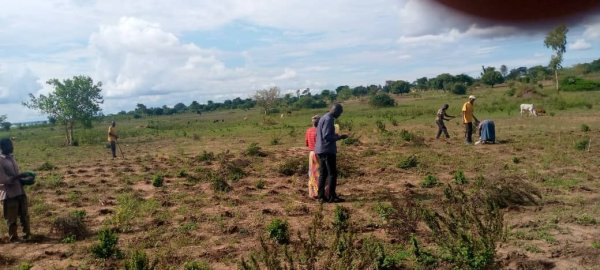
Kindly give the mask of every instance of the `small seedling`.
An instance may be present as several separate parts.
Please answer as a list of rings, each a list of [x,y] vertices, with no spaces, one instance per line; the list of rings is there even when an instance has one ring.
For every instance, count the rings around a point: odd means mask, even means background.
[[[463,171],[461,170],[455,171],[453,179],[454,183],[461,185],[467,184],[468,182],[465,176]]]
[[[438,185],[439,183],[438,179],[435,176],[431,175],[427,175],[423,180],[421,183],[421,187],[428,188],[434,187]]]
[[[164,177],[160,174],[156,174],[158,175],[154,175],[152,182],[152,185],[155,187],[162,187],[164,182]]]

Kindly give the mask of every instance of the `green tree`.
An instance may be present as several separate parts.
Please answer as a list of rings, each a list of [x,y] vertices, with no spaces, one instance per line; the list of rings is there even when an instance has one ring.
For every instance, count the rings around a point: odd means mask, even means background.
[[[392,107],[396,104],[394,99],[388,94],[386,93],[382,92],[372,96],[371,97],[369,101],[370,105],[376,107]]]
[[[565,25],[561,25],[547,33],[544,43],[545,46],[552,49],[554,53],[551,57],[549,64],[550,69],[554,70],[556,87],[557,92],[559,91],[558,70],[562,67],[563,55],[566,51],[566,47],[567,41],[566,35],[569,29]]]
[[[9,131],[11,126],[11,123],[6,121],[7,117],[6,115],[0,115],[0,127],[2,130]]]
[[[429,88],[428,83],[428,78],[426,77],[421,77],[423,78],[418,78],[414,83],[414,84],[416,88],[421,90],[425,90]]]
[[[394,81],[386,81],[386,85],[383,88],[387,90],[385,91],[393,94],[398,94],[409,93],[411,85],[407,82],[402,80],[398,80]]]
[[[502,74],[498,71],[496,71],[494,67],[488,67],[482,69],[484,70],[481,75],[481,80],[484,84],[489,85],[493,88],[494,85],[497,84],[502,83],[504,80]]]
[[[145,115],[149,113],[149,111],[147,107],[143,104],[139,103],[136,105],[136,109],[135,107],[134,112],[141,115]]]
[[[98,116],[101,111],[100,104],[104,103],[101,93],[102,82],[94,84],[93,80],[87,76],[79,75],[81,76],[75,76],[71,79],[66,79],[61,82],[57,79],[52,79],[47,81],[48,84],[54,87],[54,91],[47,95],[41,95],[37,97],[30,93],[30,100],[27,102],[23,102],[23,105],[31,109],[37,110],[54,118],[65,126],[66,140],[66,145],[73,145],[73,130],[76,122],[80,122],[84,124],[90,124],[93,117]]]
[[[272,87],[268,89],[258,90],[254,96],[255,101],[256,99],[256,104],[264,109],[264,111],[265,115],[269,113],[269,111],[277,106],[278,101],[280,97],[280,89],[277,87]]]

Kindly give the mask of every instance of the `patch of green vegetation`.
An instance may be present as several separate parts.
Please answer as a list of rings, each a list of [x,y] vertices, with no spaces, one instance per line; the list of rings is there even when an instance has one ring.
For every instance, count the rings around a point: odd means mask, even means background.
[[[588,149],[589,141],[589,139],[581,139],[576,142],[574,146],[575,148],[576,149],[580,151],[584,151]]]
[[[596,249],[600,249],[600,241],[593,241],[592,243],[592,247]]]
[[[189,261],[184,264],[184,270],[211,270],[213,269],[210,265],[205,262],[201,261]]]
[[[47,161],[46,161],[35,170],[42,171],[51,171],[57,169],[57,167],[51,163]]]
[[[523,246],[524,250],[525,250],[531,253],[541,253],[543,252],[539,247],[532,244],[526,244]]]
[[[597,219],[593,216],[587,213],[584,213],[576,217],[576,223],[582,225],[598,225],[599,223]]]
[[[307,158],[303,157],[291,157],[286,159],[281,163],[279,164],[277,169],[278,173],[279,173],[286,176],[299,175],[304,175],[308,170],[308,162]],[[338,170],[339,172],[339,167]]]
[[[385,221],[387,221],[391,215],[395,213],[396,210],[390,204],[379,202],[375,205],[373,210],[376,212],[379,217]]]
[[[16,269],[19,270],[30,270],[34,265],[32,263],[28,262],[21,262],[17,267]]]
[[[421,187],[427,188],[431,188],[436,186],[439,185],[439,181],[436,176],[431,175],[427,175],[422,181],[421,184],[420,182]]]
[[[557,188],[561,188],[570,189],[576,187],[581,181],[582,180],[574,179],[554,178],[550,178],[552,179],[544,179],[543,183],[541,184],[547,187]]]
[[[101,259],[106,259],[114,257],[115,258],[123,258],[123,254],[117,246],[118,242],[118,235],[114,231],[105,228],[100,231],[98,235],[98,243],[93,246],[91,250],[95,257]]]
[[[280,219],[277,218],[272,220],[270,224],[268,225],[267,230],[268,236],[275,241],[280,244],[288,244],[290,240],[289,225],[287,221]]]
[[[222,176],[216,175],[212,178],[211,184],[213,191],[218,192],[228,192],[232,190],[232,188],[229,184]]]
[[[401,160],[397,165],[398,168],[404,169],[408,169],[416,167],[418,164],[419,163],[416,155],[411,155]]]
[[[590,131],[590,127],[588,125],[584,124],[583,123],[580,127],[580,130],[583,132],[588,132]]]
[[[139,250],[135,250],[130,256],[128,260],[126,261],[125,266],[125,270],[152,270],[156,269],[156,262],[151,263],[147,255],[144,251]]]
[[[256,181],[255,187],[258,189],[264,189],[266,185],[266,183],[264,179],[260,179]]]
[[[348,208],[341,206],[337,205],[334,210],[334,215],[333,226],[336,232],[340,233],[342,232],[346,232],[350,226],[349,221],[350,217],[350,213]]]
[[[456,184],[461,185],[467,184],[468,182],[465,176],[463,171],[461,170],[457,170],[454,174],[453,178],[453,182]]]
[[[152,181],[152,185],[155,187],[162,187],[164,183],[164,177],[161,173],[154,175]]]
[[[251,156],[255,156],[264,157],[268,155],[264,152],[262,150],[258,143],[251,143],[246,149],[244,152],[246,155]]]

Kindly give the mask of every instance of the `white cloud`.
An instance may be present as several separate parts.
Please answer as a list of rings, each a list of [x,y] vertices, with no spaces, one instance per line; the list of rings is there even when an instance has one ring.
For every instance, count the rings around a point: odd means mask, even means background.
[[[572,50],[587,50],[591,48],[593,46],[584,39],[577,39],[574,43],[570,44],[569,47]]]
[[[587,25],[585,26],[585,30],[583,34],[583,37],[593,40],[600,40],[600,21],[599,21],[594,24]]]
[[[274,80],[285,80],[294,78],[297,76],[297,72],[294,70],[289,68],[285,68],[283,73],[275,77]]]
[[[35,93],[42,88],[38,81],[39,79],[28,67],[9,66],[11,67],[0,65],[0,104],[17,103],[24,101],[29,93]]]

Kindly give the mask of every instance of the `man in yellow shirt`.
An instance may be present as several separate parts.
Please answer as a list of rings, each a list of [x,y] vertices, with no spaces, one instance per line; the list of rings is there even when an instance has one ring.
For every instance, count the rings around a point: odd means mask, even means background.
[[[110,142],[110,146],[112,154],[112,159],[116,158],[116,142],[118,138],[118,137],[116,134],[116,125],[115,121],[112,121],[111,126],[109,126],[108,133],[108,141]]]
[[[473,129],[473,122],[475,122],[475,125],[478,125],[479,121],[475,116],[473,112],[473,105],[475,101],[476,97],[472,95],[470,97],[469,95],[469,100],[465,103],[464,104],[462,108],[462,114],[463,122],[465,126],[465,141],[468,145],[473,143],[472,139]]]

